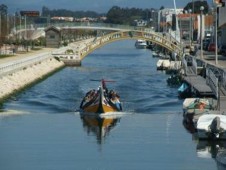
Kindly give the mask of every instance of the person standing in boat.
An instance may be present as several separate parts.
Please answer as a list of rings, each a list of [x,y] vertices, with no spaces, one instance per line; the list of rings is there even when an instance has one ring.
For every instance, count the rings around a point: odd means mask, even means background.
[[[102,86],[106,96],[108,95],[108,89],[107,89],[105,81],[102,79]]]

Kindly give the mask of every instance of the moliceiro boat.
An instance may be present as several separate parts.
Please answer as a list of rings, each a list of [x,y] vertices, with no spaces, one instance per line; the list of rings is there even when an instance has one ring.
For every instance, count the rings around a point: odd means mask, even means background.
[[[114,82],[112,81],[107,81],[102,79],[101,81],[101,85],[99,86],[97,90],[94,89],[87,92],[80,105],[80,110],[81,108],[84,112],[93,113],[100,113],[98,114],[109,112],[115,112],[122,111],[122,108],[119,95],[113,90],[110,90],[110,92],[106,86],[106,82]]]

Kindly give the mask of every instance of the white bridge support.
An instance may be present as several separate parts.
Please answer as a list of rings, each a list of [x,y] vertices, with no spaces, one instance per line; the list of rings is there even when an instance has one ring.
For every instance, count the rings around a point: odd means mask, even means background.
[[[128,30],[126,31],[120,31],[111,33],[98,38],[88,44],[82,49],[79,51],[80,59],[82,60],[90,53],[96,49],[101,47],[109,43],[120,40],[132,39],[136,40],[137,39],[141,39],[145,40],[150,41],[163,47],[172,52],[176,52],[179,57],[182,57],[183,52],[181,48],[177,44],[177,42],[173,42],[169,40],[165,37],[161,35],[154,32],[147,32],[132,30],[134,31]]]

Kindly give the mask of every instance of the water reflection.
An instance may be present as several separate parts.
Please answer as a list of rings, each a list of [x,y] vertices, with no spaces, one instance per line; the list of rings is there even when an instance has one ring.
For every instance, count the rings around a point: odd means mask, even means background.
[[[223,151],[218,153],[216,157],[217,165],[218,170],[226,170],[226,150]]]
[[[220,170],[226,170],[226,141],[218,140],[199,140],[197,144],[197,150],[196,148],[197,154],[197,156],[201,158],[211,158],[215,160],[217,164],[217,169]]]
[[[186,121],[188,120],[184,118],[182,123],[183,123],[184,128],[190,133],[192,134],[196,134],[197,132],[196,127],[195,129],[195,124],[193,122],[189,121]]]
[[[192,134],[192,138],[197,144],[196,150],[197,154],[197,157],[205,159],[213,159],[216,161],[218,170],[226,170],[226,141],[224,140],[200,140],[197,135],[197,131],[193,122],[189,122],[184,119],[183,122],[183,124],[185,128],[188,132]]]
[[[209,140],[199,140],[197,144],[196,150],[197,152],[197,156],[201,158],[213,158],[215,159],[218,153],[222,152],[226,150],[226,143],[225,141]]]
[[[96,137],[98,145],[99,144],[101,144],[104,140],[106,136],[108,136],[112,128],[113,129],[119,121],[120,120],[120,116],[111,115],[105,116],[101,116],[94,114],[86,114],[82,113],[84,114],[80,114],[80,116],[83,122],[83,126],[85,131],[86,131],[88,135],[91,133],[93,133]]]

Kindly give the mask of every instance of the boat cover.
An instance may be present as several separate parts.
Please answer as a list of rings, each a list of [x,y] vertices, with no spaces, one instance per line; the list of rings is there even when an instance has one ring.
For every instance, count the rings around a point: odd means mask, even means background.
[[[219,117],[220,119],[220,127],[225,130],[226,130],[226,115],[211,114],[208,114],[204,115],[200,116],[200,117],[197,122],[197,129],[202,130],[210,131],[209,130],[209,126],[210,126],[212,122],[215,117]]]
[[[184,92],[187,88],[188,90],[188,85],[185,83],[184,83],[178,88],[178,92]]]
[[[208,99],[200,98],[186,98],[183,103],[183,109],[210,109],[211,107],[211,105]]]

